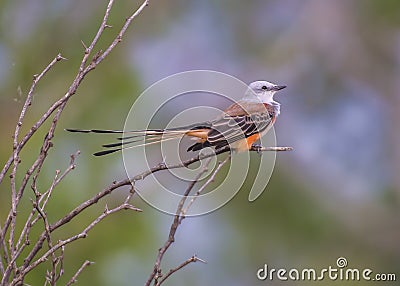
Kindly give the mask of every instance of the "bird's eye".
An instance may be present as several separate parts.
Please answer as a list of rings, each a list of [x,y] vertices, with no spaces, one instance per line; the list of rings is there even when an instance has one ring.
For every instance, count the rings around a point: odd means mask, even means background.
[[[265,90],[267,89],[267,86],[264,85],[263,87],[262,85],[262,89]]]

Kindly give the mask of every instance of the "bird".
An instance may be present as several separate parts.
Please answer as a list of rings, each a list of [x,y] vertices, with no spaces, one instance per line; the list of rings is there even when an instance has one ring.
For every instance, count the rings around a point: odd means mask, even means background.
[[[159,143],[168,140],[176,139],[185,136],[195,140],[195,143],[188,148],[187,151],[198,151],[204,148],[211,147],[217,151],[223,148],[228,148],[237,152],[243,152],[252,149],[259,150],[263,146],[254,144],[271,129],[280,113],[280,104],[273,99],[276,92],[287,87],[284,85],[279,85],[263,80],[258,80],[249,84],[243,98],[232,104],[213,120],[193,124],[174,128],[162,129],[130,130],[77,129],[67,128],[68,132],[89,133],[124,134],[118,138],[119,142],[101,145],[107,150],[100,151],[92,154],[96,156],[102,156],[130,148]]]

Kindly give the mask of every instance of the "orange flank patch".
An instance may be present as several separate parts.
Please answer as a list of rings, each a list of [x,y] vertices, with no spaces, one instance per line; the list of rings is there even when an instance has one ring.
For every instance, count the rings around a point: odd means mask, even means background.
[[[231,144],[232,148],[236,150],[236,152],[244,152],[249,150],[253,144],[254,143],[260,138],[260,134],[258,133],[256,134],[255,134],[246,138],[238,140],[239,141],[234,142]]]
[[[260,137],[260,133],[256,133],[256,134],[250,136],[246,138],[247,142],[248,151],[252,146]]]

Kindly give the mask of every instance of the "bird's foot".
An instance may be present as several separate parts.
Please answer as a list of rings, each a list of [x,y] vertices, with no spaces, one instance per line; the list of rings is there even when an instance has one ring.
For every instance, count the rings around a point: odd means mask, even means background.
[[[251,148],[251,150],[255,151],[258,153],[256,154],[262,155],[261,149],[262,151],[263,147],[261,144],[253,144]]]

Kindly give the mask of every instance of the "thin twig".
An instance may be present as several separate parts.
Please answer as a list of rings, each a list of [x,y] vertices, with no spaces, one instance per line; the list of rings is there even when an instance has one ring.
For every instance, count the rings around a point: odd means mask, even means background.
[[[17,242],[16,247],[17,251],[13,259],[15,260],[19,257],[22,252],[30,243],[29,236],[31,228],[33,227],[40,218],[42,216],[38,215],[34,220],[33,217],[37,211],[35,206],[26,220],[24,227],[20,234],[20,236]],[[41,205],[42,210],[45,208],[50,197],[52,193],[55,188],[71,171],[75,169],[75,158],[79,155],[79,151],[69,157],[71,157],[70,163],[67,169],[59,176],[59,172],[56,171],[56,176],[55,176],[51,185],[47,191],[40,196],[39,200],[35,202],[37,205]]]
[[[208,263],[202,259],[201,259],[195,255],[193,255],[193,256],[186,260],[176,267],[172,269],[171,269],[160,279],[156,285],[157,286],[159,286],[164,282],[174,273],[188,265],[188,264],[199,261],[203,263]]]
[[[13,154],[8,161],[0,173],[0,183],[2,182],[5,175],[12,163],[15,155],[14,153],[18,154],[22,146],[18,146],[18,139],[21,127],[26,114],[27,109],[31,105],[33,97],[34,92],[38,83],[44,76],[57,62],[63,60],[67,60],[59,54],[42,70],[42,72],[38,75],[34,75],[32,84],[29,91],[23,107],[19,116],[13,137],[13,150],[14,150]]]
[[[37,199],[35,203],[34,202],[34,206],[42,218],[43,219],[46,235],[47,242],[49,248],[53,248],[53,244],[51,236],[50,227],[48,220],[47,215],[44,211],[44,210],[40,208],[38,196]],[[51,252],[52,264],[52,269],[50,273],[49,272],[50,280],[49,278],[50,285],[55,285],[56,281],[57,258],[54,252],[52,254]]]
[[[68,282],[66,285],[67,286],[69,286],[75,283],[76,281],[77,283],[77,278],[84,269],[89,266],[93,264],[94,263],[88,260],[86,260],[80,267],[77,271]]]
[[[52,255],[56,251],[64,246],[82,238],[86,238],[90,230],[91,230],[99,223],[108,216],[114,213],[118,212],[122,210],[131,210],[141,212],[142,210],[135,207],[128,203],[122,203],[122,204],[112,209],[108,209],[107,205],[102,214],[92,221],[83,231],[64,240],[59,240],[57,244],[56,244],[43,254],[42,256],[22,270],[20,272],[19,276],[15,279],[13,281],[10,285],[18,285],[23,277],[43,262],[47,261],[48,257]]]
[[[172,223],[173,229],[173,234],[174,236],[178,227],[186,217],[186,213],[194,202],[197,197],[201,194],[203,190],[213,182],[216,176],[222,167],[230,160],[231,156],[230,153],[224,160],[219,162],[217,167],[213,171],[208,180],[202,185],[189,202],[185,208],[183,208],[186,199],[189,194],[188,192],[181,200],[182,204],[178,205],[177,213],[179,210],[179,215],[176,215],[173,224]],[[190,258],[181,264],[177,267],[172,269],[166,274],[162,276],[161,269],[158,270],[158,276],[163,277],[157,282],[157,276],[154,277],[155,285],[161,285],[168,277],[188,264],[192,262],[200,261],[205,262],[194,255]],[[160,259],[160,264],[162,259],[162,255]]]
[[[175,234],[179,225],[181,221],[181,212],[187,197],[194,187],[195,185],[202,176],[204,174],[208,171],[208,167],[212,159],[208,159],[204,164],[204,165],[196,176],[186,189],[181,199],[178,204],[177,209],[175,213],[174,219],[171,225],[169,233],[168,238],[164,244],[159,250],[153,270],[148,279],[145,286],[150,286],[153,280],[155,285],[158,283],[158,279],[162,277],[161,268],[161,262],[166,252],[175,240]]]
[[[131,23],[138,15],[142,13],[142,12],[149,4],[149,0],[145,0],[141,5],[131,16],[126,19],[125,23],[121,29],[118,35],[110,45],[104,52],[94,59],[94,61],[96,65],[103,61],[106,56],[112,51],[119,42],[121,42],[123,37]]]
[[[81,42],[85,49],[84,54],[84,56],[81,62],[81,64],[79,68],[80,73],[83,73],[84,71],[85,66],[90,55],[94,47],[97,43],[105,29],[108,26],[107,23],[110,13],[112,7],[114,2],[114,0],[110,0],[108,4],[101,24],[96,34],[89,47],[86,47],[86,46],[82,40]]]
[[[227,156],[224,161],[220,161],[218,164],[218,165],[210,176],[208,180],[203,184],[191,199],[188,203],[185,208],[182,209],[181,215],[182,219],[183,219],[194,202],[205,189],[206,187],[214,181],[217,174],[224,165],[230,160],[231,156]]]
[[[0,184],[3,179],[6,172],[13,162],[12,172],[10,176],[11,190],[11,204],[10,217],[9,215],[11,226],[10,233],[8,242],[10,254],[12,258],[14,256],[16,251],[15,246],[15,230],[17,211],[18,200],[16,188],[16,176],[18,168],[20,161],[19,154],[22,148],[18,142],[18,139],[22,124],[26,114],[26,112],[32,101],[34,91],[38,83],[49,70],[54,66],[56,62],[60,61],[63,58],[59,53],[43,70],[39,75],[35,75],[31,86],[17,122],[15,130],[13,137],[13,149],[12,160],[9,160],[10,163],[6,171],[5,167],[0,174]],[[8,224],[4,226],[2,233],[0,233],[0,239],[3,243],[4,238],[4,234],[8,229]],[[11,258],[6,255],[6,263]],[[14,271],[16,270],[16,265],[13,265]]]

